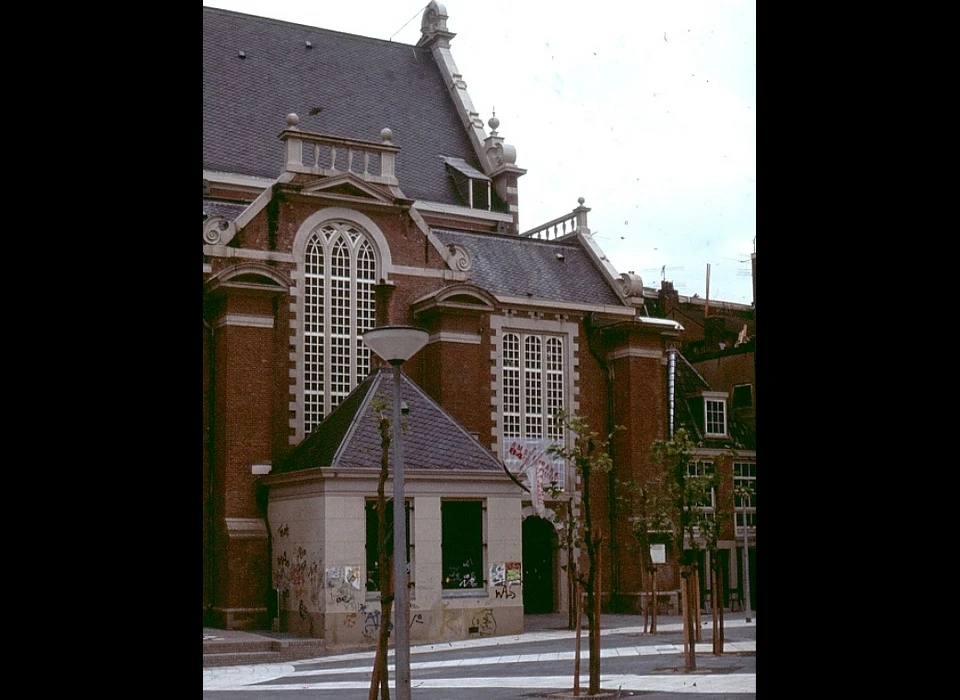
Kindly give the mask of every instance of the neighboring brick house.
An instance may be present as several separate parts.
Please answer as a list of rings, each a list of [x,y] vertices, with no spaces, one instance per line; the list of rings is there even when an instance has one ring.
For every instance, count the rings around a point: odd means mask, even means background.
[[[552,418],[559,408],[579,414],[599,432],[624,425],[612,444],[617,477],[650,475],[652,442],[668,436],[675,405],[668,358],[682,342],[696,342],[670,312],[698,307],[696,301],[676,297],[669,313],[660,305],[662,294],[631,273],[617,274],[591,236],[584,199],[562,216],[528,231],[520,232],[517,153],[499,134],[495,117],[484,128],[453,61],[445,8],[432,1],[423,12],[421,39],[416,47],[210,8],[203,8],[204,582],[204,624],[263,630],[278,616],[285,628],[346,643],[369,641],[361,632],[343,633],[360,614],[379,610],[377,596],[358,583],[371,576],[370,546],[357,531],[376,492],[377,457],[368,441],[359,462],[338,469],[348,438],[371,415],[366,400],[383,364],[362,344],[362,332],[380,325],[414,325],[429,332],[429,343],[402,367],[411,408],[411,447],[404,449],[410,474],[411,544],[416,549],[414,610],[423,613],[415,641],[490,633],[494,614],[497,635],[522,630],[522,611],[565,610],[570,598],[550,517],[552,502],[537,491],[535,475],[552,469],[568,495],[577,486],[573,474],[541,455],[548,444],[570,440]],[[643,586],[610,492],[611,479],[594,483],[596,518],[604,527],[603,586],[611,605],[633,605]],[[475,581],[466,593],[451,593],[443,553],[442,520],[460,516],[481,539],[484,562],[461,575]],[[433,463],[446,444],[455,463]],[[524,491],[502,471],[505,464],[529,490]],[[352,599],[328,593],[349,583]],[[750,307],[726,305],[733,315],[749,315]],[[520,574],[520,581],[501,592],[497,585]],[[427,426],[414,419],[429,414],[438,418]]]

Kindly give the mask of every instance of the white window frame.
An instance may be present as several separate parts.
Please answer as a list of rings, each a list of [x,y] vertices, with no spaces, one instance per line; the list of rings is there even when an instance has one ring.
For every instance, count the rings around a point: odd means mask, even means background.
[[[711,437],[726,437],[728,434],[728,413],[727,409],[728,397],[727,392],[703,392],[703,399],[704,421],[704,435]],[[720,427],[719,431],[714,428]],[[716,416],[719,412],[719,418]]]
[[[743,499],[738,495],[737,490],[744,487],[748,488],[752,493],[746,504],[746,514],[748,533],[756,533],[756,499],[757,495],[756,488],[757,477],[756,472],[756,460],[749,460],[739,459],[733,461],[732,472],[734,495],[734,512],[736,533],[742,536],[744,524],[744,506]]]
[[[716,474],[716,463],[713,458],[691,458],[686,465],[686,475],[689,477],[704,477]],[[710,505],[697,504],[697,508],[704,513],[711,514],[715,513],[716,507],[716,491],[715,487],[711,487],[709,494]]]
[[[561,490],[566,490],[567,471],[564,460],[546,455],[546,449],[552,444],[563,445],[566,438],[564,428],[555,421],[555,413],[568,405],[569,369],[569,337],[562,333],[504,327],[499,336],[500,353],[499,372],[500,421],[500,438],[504,447],[504,459],[514,473],[527,470],[532,487],[549,486],[552,482]],[[533,493],[533,499],[543,498],[541,493]]]
[[[302,429],[305,436],[315,427],[370,373],[370,350],[362,341],[363,332],[375,326],[375,288],[380,275],[379,253],[374,239],[359,225],[351,221],[332,219],[316,226],[304,243],[301,262],[303,283],[302,287],[301,356]]]

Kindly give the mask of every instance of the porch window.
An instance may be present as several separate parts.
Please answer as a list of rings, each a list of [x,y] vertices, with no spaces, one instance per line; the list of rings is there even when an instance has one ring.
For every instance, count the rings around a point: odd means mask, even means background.
[[[365,504],[366,508],[366,591],[379,594],[381,582],[381,575],[379,563],[379,553],[378,528],[379,522],[378,503],[376,499],[368,499]],[[414,580],[411,562],[412,541],[410,527],[410,501],[406,501],[407,565],[411,584]],[[393,500],[386,501],[385,515],[387,531],[388,552],[392,547],[393,515]]]
[[[747,528],[756,529],[756,462],[733,462],[733,474],[735,517],[737,531],[741,536],[745,516]],[[746,514],[743,513],[746,505]],[[750,494],[745,496],[744,492]]]
[[[484,566],[484,548],[483,505],[482,501],[443,500],[441,507],[442,589],[447,590],[480,589],[485,587]]]

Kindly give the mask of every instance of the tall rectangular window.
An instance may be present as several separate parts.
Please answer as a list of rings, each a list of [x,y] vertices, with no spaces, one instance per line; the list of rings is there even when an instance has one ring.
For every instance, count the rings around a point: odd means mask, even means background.
[[[721,436],[727,435],[726,416],[726,398],[712,398],[704,396],[705,422],[705,431],[706,435]]]
[[[441,506],[442,589],[448,590],[484,588],[484,548],[483,503],[478,501],[443,500]]]
[[[690,460],[687,465],[687,477],[696,488],[698,497],[693,505],[709,513],[714,511],[715,505],[715,489],[711,486],[707,487],[707,480],[712,478],[714,474],[714,462],[710,460]]]
[[[756,462],[733,462],[734,503],[736,528],[742,533],[745,517],[747,527],[756,529]]]
[[[564,461],[550,457],[545,453],[551,444],[562,444],[564,439],[563,429],[556,419],[557,413],[563,409],[566,385],[565,343],[561,336],[513,332],[505,332],[501,338],[501,415],[504,458],[514,471],[537,470],[537,479],[563,487],[565,480]]]
[[[379,520],[378,503],[376,499],[367,499],[365,504],[366,510],[366,591],[380,593],[381,575],[379,561],[379,553],[380,549],[378,535]],[[411,506],[410,501],[406,501],[407,565],[411,581],[413,581],[413,573],[411,565],[411,557],[412,541],[410,527],[410,518]],[[393,516],[393,503],[392,499],[386,502],[385,512],[388,549],[392,548]]]

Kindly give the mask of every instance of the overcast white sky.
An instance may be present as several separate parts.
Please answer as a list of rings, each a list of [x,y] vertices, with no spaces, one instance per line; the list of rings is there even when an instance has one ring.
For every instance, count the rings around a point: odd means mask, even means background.
[[[659,287],[662,267],[682,295],[706,297],[707,264],[710,268],[709,299],[749,304],[753,301],[749,255],[756,247],[756,0],[610,0],[594,3],[557,0],[451,0],[442,3],[447,9],[452,54],[474,105],[486,125],[495,107],[500,135],[517,150],[516,165],[528,171],[519,181],[520,226],[523,231],[570,212],[584,196],[591,231],[617,272],[637,272],[647,286]],[[345,3],[310,0],[204,0],[204,5],[408,44],[417,43],[424,0],[349,0]]]

